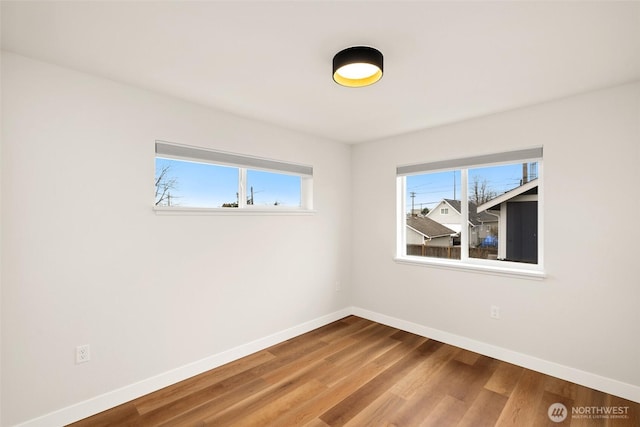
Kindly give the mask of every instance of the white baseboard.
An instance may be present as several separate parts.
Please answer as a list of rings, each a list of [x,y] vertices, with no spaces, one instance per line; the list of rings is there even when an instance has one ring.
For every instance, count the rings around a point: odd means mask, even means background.
[[[347,316],[354,315],[478,353],[604,392],[640,403],[640,387],[622,382],[499,347],[375,312],[356,307],[349,307],[223,352],[124,387],[28,421],[18,425],[18,427],[45,427],[65,425],[82,419],[194,376],[323,326]]]
[[[386,325],[471,351],[529,369],[623,398],[640,403],[640,387],[595,374],[559,364],[507,349],[446,332],[360,308],[352,307],[351,314]]]
[[[104,394],[31,420],[18,425],[17,427],[41,427],[62,426],[85,418],[158,390],[165,387],[228,363],[323,326],[350,315],[352,309],[346,308],[268,336],[231,349],[195,362]]]

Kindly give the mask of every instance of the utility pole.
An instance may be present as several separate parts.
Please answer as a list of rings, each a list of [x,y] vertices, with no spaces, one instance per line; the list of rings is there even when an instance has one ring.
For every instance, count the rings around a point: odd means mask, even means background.
[[[416,193],[414,192],[410,192],[410,196],[412,200],[412,204],[411,215],[414,216],[415,208],[414,209],[415,202],[414,204],[415,200]]]

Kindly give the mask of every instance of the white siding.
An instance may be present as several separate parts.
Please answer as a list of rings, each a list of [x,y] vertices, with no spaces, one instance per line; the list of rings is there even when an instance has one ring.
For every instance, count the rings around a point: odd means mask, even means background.
[[[458,212],[445,202],[441,201],[438,205],[427,214],[427,217],[457,232],[461,231],[461,216]],[[446,214],[441,213],[441,209],[445,209]]]

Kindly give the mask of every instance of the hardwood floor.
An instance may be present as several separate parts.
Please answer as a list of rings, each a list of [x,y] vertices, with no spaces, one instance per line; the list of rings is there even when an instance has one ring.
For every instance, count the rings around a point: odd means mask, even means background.
[[[351,316],[331,324],[73,424],[72,426],[284,426],[474,426],[640,426],[640,404],[626,400],[458,348],[360,318]],[[560,423],[552,422],[547,411],[553,403],[561,403],[567,408],[566,419]],[[625,418],[605,418],[603,414],[589,417],[584,411],[614,411]],[[572,408],[583,412],[572,416]]]

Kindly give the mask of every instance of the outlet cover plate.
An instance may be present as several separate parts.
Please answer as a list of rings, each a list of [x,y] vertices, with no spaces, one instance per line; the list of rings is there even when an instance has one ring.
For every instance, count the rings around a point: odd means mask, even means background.
[[[86,362],[90,361],[90,347],[87,343],[86,345],[81,345],[76,347],[76,364],[86,363]]]

